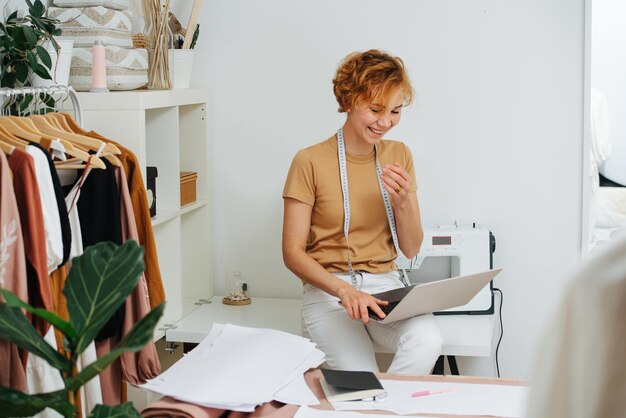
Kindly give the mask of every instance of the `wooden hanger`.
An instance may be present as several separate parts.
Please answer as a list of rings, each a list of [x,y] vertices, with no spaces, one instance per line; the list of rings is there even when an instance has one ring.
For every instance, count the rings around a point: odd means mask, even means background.
[[[85,136],[88,136],[86,131],[82,130],[83,129],[78,130],[72,127],[78,125],[69,114],[63,113],[54,112],[46,115],[54,119],[62,126],[64,130]],[[104,153],[100,154],[115,166],[120,167],[122,166],[122,162],[115,155],[111,154]],[[67,119],[71,119],[73,123],[71,127]],[[115,148],[119,150],[116,146]]]
[[[29,118],[41,132],[60,138],[67,140],[90,150],[99,150],[104,143],[103,155],[102,153],[101,156],[105,156],[105,154],[121,154],[120,150],[112,144],[106,143],[97,139],[59,129],[51,125],[48,119],[42,115],[32,115],[27,117]],[[117,162],[121,166],[119,159],[115,158],[111,163],[115,165]]]
[[[65,153],[82,161],[86,162],[90,156],[87,152],[74,146],[71,142],[41,133],[29,119],[11,116],[7,117],[0,117],[0,126],[10,133],[14,136],[29,141],[39,143],[44,139],[51,141],[58,139],[64,147]],[[100,158],[93,156],[91,164],[93,167],[102,169],[107,168]]]
[[[0,149],[7,155],[11,155],[17,146],[16,143],[25,142],[20,140],[19,138],[16,138],[0,126]],[[23,145],[18,145],[21,146]]]
[[[85,130],[81,128],[79,125],[73,118],[70,114],[61,112],[57,113],[62,116],[66,121],[67,125],[70,127],[71,131],[72,131],[78,134],[86,135],[89,133]]]
[[[47,115],[44,116],[47,117],[50,125],[58,129],[65,130],[60,125],[55,119],[51,118]]]
[[[34,134],[43,139],[46,139],[52,141],[55,137],[47,135],[39,131],[33,123],[28,119],[24,117],[12,116],[4,116],[3,118],[10,120],[16,125],[25,131]]]
[[[48,134],[66,139],[78,144],[82,145],[86,148],[92,150],[99,150],[103,142],[103,141],[93,138],[58,129],[49,124],[46,116],[40,115],[32,115],[27,117],[32,120],[36,127],[41,131]],[[105,143],[104,152],[115,154],[121,154],[121,151],[115,146],[113,144]]]
[[[4,128],[7,131],[16,136],[28,141],[40,143],[42,136],[35,133],[28,129],[20,125],[10,117],[0,117],[0,126]]]
[[[84,168],[87,166],[74,164],[74,162],[79,161],[87,162],[91,155],[91,161],[90,165],[98,168],[105,169],[106,167],[100,158],[86,152],[82,151],[85,154],[81,156],[75,155],[75,158],[64,161],[60,161],[56,162],[57,168],[68,169],[75,169]],[[74,133],[74,132],[69,126],[66,121],[61,115],[60,119],[57,112],[51,112],[44,115],[52,126],[63,131]],[[113,155],[107,155],[104,151],[101,156],[107,159],[115,166],[121,166],[121,162]],[[120,164],[115,164],[117,160]]]
[[[5,142],[1,139],[0,140],[0,149],[7,155],[11,155],[13,151],[14,151],[16,147],[15,146]]]
[[[0,124],[0,138],[6,142],[4,143],[7,143],[17,147],[24,148],[28,145],[28,142],[21,139],[13,134],[2,126]]]
[[[52,112],[45,115],[50,119],[56,121],[59,127],[64,130],[68,132],[71,132],[83,135],[85,133],[76,132],[71,128],[66,119],[64,116],[56,112]]]
[[[49,122],[55,127],[64,131],[72,133],[76,133],[69,125],[64,117],[55,112],[52,112],[45,115]],[[122,165],[121,161],[114,155],[110,154],[106,151],[101,152],[102,157],[107,159],[112,165],[117,167],[121,167]],[[87,136],[81,133],[77,133],[78,135]]]

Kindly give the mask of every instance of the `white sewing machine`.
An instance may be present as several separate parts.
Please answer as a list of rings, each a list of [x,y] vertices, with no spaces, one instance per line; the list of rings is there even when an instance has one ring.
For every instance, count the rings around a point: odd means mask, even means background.
[[[424,227],[424,239],[420,251],[417,256],[410,260],[400,256],[396,261],[398,267],[406,269],[412,284],[421,283],[490,270],[493,266],[493,253],[495,249],[495,238],[487,228],[475,226],[448,226]],[[493,291],[491,282],[481,290],[468,304],[436,313],[437,314],[492,314],[494,310]]]

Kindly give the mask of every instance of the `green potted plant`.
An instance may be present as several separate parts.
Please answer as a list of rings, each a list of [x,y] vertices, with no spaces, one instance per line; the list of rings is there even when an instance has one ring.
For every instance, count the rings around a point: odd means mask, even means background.
[[[29,417],[48,407],[68,418],[77,416],[76,396],[81,386],[97,375],[125,352],[136,352],[152,341],[154,329],[164,310],[164,303],[156,307],[133,327],[131,331],[107,354],[79,371],[76,367],[78,357],[94,339],[99,331],[137,285],[144,268],[144,250],[134,241],[128,241],[120,246],[107,242],[88,247],[81,256],[74,258],[63,292],[67,300],[69,321],[65,321],[50,311],[33,307],[20,300],[11,292],[0,289],[4,301],[0,302],[0,339],[14,343],[20,348],[41,357],[60,372],[66,387],[56,392],[31,395],[9,388],[0,386],[0,417]],[[65,342],[65,353],[61,354],[48,345],[31,324],[23,311],[42,318],[62,332]],[[115,406],[97,405],[88,418],[122,417],[141,417],[130,402]]]
[[[28,6],[28,15],[19,18],[17,11],[13,13],[7,18],[6,22],[0,23],[0,87],[16,88],[26,86],[31,86],[33,73],[45,80],[52,80],[50,73],[52,66],[52,59],[44,44],[47,42],[51,43],[58,56],[60,46],[54,37],[61,35],[61,29],[57,28],[58,20],[52,19],[45,16],[46,9],[41,0],[25,0]],[[18,106],[14,105],[11,113],[24,112],[33,97],[28,95]],[[45,95],[41,99],[49,106],[54,104],[49,96]]]

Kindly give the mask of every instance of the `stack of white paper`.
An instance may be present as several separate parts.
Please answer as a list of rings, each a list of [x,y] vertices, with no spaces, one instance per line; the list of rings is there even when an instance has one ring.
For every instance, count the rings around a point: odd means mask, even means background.
[[[304,381],[303,375],[308,369],[319,366],[324,361],[324,353],[315,348],[315,344],[304,338],[275,330],[242,327],[233,325],[215,324],[206,338],[193,350],[159,376],[147,382],[142,388],[183,401],[209,407],[249,412],[253,411],[257,405],[274,400],[292,404],[305,405],[315,405],[319,403]]]

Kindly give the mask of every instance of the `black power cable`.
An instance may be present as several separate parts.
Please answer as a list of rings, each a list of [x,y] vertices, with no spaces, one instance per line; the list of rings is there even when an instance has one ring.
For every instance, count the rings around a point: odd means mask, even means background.
[[[502,291],[498,288],[493,288],[494,293],[495,292],[499,292],[500,296],[499,318],[500,324],[500,336],[497,345],[495,355],[495,359],[497,371],[497,377],[500,378],[500,373],[498,355],[500,344],[502,340],[503,336],[503,328],[502,311],[503,299],[503,295]]]

